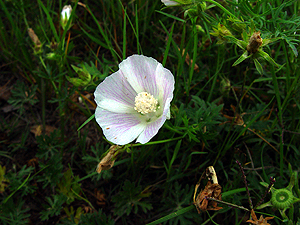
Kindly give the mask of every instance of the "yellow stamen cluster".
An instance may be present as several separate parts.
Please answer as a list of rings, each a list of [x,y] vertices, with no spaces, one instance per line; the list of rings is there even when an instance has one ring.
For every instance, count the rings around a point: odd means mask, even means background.
[[[159,108],[158,105],[158,101],[150,94],[146,92],[140,92],[135,98],[135,105],[134,109],[138,112],[142,114],[148,114],[146,113],[157,112],[155,111]]]

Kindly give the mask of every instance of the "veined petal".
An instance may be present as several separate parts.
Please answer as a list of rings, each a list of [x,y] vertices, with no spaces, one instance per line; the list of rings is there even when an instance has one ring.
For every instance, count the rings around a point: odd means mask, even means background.
[[[171,99],[170,102],[173,98],[174,85],[175,83],[174,77],[170,71],[162,66],[160,63],[157,67],[155,72],[156,76],[156,81],[159,92],[159,96],[157,96],[159,103],[163,102],[164,103],[168,100],[166,99]],[[165,108],[165,105],[161,106]]]
[[[170,119],[171,115],[170,110],[170,104],[172,100],[172,98],[168,98],[165,103],[164,114],[162,114],[166,116],[166,119]]]
[[[153,95],[153,96],[157,96],[158,94],[158,90],[156,80],[156,76],[155,72],[157,67],[159,64],[156,60],[150,57],[148,57],[140,55],[134,55],[129,57],[122,62],[121,62],[119,66],[120,70],[125,78],[136,92],[136,93],[147,92]]]
[[[141,133],[137,139],[137,142],[144,144],[150,141],[150,139],[154,137],[158,132],[161,127],[162,127],[166,120],[170,118],[170,103],[172,99],[168,99],[168,100],[165,104],[165,109],[164,107],[163,115],[154,122],[152,123],[147,124],[147,126],[145,130]]]
[[[164,123],[166,119],[166,118],[162,116],[162,117],[158,119],[154,122],[149,124],[147,124],[147,126],[144,131],[140,134],[136,141],[142,144],[144,144],[150,141],[150,139],[154,137],[158,132],[160,128],[161,128]]]
[[[95,99],[97,105],[103,105],[100,101],[107,100],[112,100],[131,107],[133,108],[135,103],[134,101],[137,93],[135,91],[131,86],[127,80],[125,79],[120,71],[118,71],[105,78],[103,82],[99,84],[94,93]]]
[[[103,99],[97,103],[97,106],[105,110],[116,113],[130,113],[134,114],[137,113],[134,107],[130,106],[126,104],[124,104],[114,100],[105,98],[106,99]]]
[[[96,110],[95,115],[97,123],[99,124],[103,131],[103,133],[108,140],[113,143],[119,145],[124,145],[129,143],[136,139],[146,128],[146,124],[141,122],[135,114],[128,114],[114,113],[110,111],[97,107]]]

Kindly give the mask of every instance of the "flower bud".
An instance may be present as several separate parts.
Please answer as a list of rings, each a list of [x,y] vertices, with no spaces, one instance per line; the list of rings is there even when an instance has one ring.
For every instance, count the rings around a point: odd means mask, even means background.
[[[42,45],[38,37],[35,33],[33,29],[32,28],[28,28],[28,34],[34,44],[34,53],[37,54],[41,53],[42,51]]]
[[[66,27],[70,18],[72,10],[72,7],[69,5],[65,5],[67,6],[64,6],[61,12],[61,25],[64,30],[67,28],[68,29],[70,29]]]
[[[198,5],[198,7],[202,10],[200,11],[204,11],[203,12],[207,10],[207,5],[205,1],[204,2],[200,2]]]
[[[204,34],[205,32],[205,31],[201,25],[196,25],[196,30],[200,33]]]
[[[58,55],[52,52],[47,54],[46,53],[46,58],[50,60],[56,60],[60,58]]]
[[[220,91],[223,96],[228,96],[231,87],[230,80],[225,77],[223,78],[221,78],[220,87]]]
[[[227,41],[226,36],[232,36],[232,33],[225,27],[227,26],[222,25],[219,23],[216,28],[213,28],[214,32],[213,33],[209,33],[213,36],[214,36],[218,37],[218,41],[217,44],[222,44]]]
[[[72,67],[75,71],[78,74],[79,78],[72,78],[68,76],[66,76],[67,80],[73,84],[73,85],[78,86],[86,86],[90,83],[92,79],[90,74],[84,65],[83,64],[81,68],[73,65],[71,65]]]
[[[253,33],[249,40],[249,44],[247,46],[247,51],[253,54],[257,52],[260,46],[262,45],[263,41],[263,40],[260,35],[260,32],[257,32]]]
[[[198,16],[198,10],[194,7],[192,8],[188,8],[190,9],[185,10],[184,15],[185,19],[188,15],[189,16],[192,18]]]

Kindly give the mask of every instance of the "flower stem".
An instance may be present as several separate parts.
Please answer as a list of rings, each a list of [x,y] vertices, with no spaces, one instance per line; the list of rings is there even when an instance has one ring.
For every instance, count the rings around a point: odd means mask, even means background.
[[[145,144],[139,144],[141,143],[135,144],[133,144],[130,146],[135,147],[147,145],[151,145],[164,143],[173,141],[183,139],[183,136],[175,138],[174,138],[162,140],[161,141],[157,141],[149,142]]]
[[[216,199],[211,197],[207,197],[206,195],[205,199],[217,202],[223,204],[224,204],[230,207],[234,208],[238,208],[246,211],[250,211],[250,210],[244,207],[236,205],[231,203],[225,202],[221,200]]]
[[[45,125],[46,108],[46,103],[45,88],[45,82],[43,76],[41,79],[41,87],[42,103],[42,130],[43,134],[45,131],[45,127],[46,123]]]
[[[244,180],[246,190],[248,197],[248,198],[250,209],[253,209],[253,206],[252,201],[250,197],[250,193],[249,191],[247,182],[245,174],[243,168],[241,164],[237,159],[236,162],[239,166],[242,173],[242,176]]]
[[[271,177],[270,176],[270,181],[269,185],[264,194],[260,200],[256,205],[254,208],[254,210],[259,206],[260,206],[266,196],[270,191],[270,190],[274,184],[275,182],[275,178]]]
[[[169,130],[179,134],[181,135],[185,134],[184,133],[177,130],[173,128],[166,123],[164,125],[165,128],[169,129]]]

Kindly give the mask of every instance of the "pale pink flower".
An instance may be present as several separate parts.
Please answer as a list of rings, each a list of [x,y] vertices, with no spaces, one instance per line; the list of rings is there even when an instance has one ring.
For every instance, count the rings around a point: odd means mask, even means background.
[[[111,142],[118,145],[124,145],[129,143],[136,139],[136,141],[143,144],[148,142],[151,138],[155,136],[166,120],[170,118],[170,103],[173,97],[174,83],[174,77],[170,71],[162,66],[162,64],[152,58],[141,55],[133,55],[122,61],[119,65],[119,70],[106,78],[103,82],[98,85],[94,94],[97,105],[95,116],[96,120],[102,129],[105,137]]]

